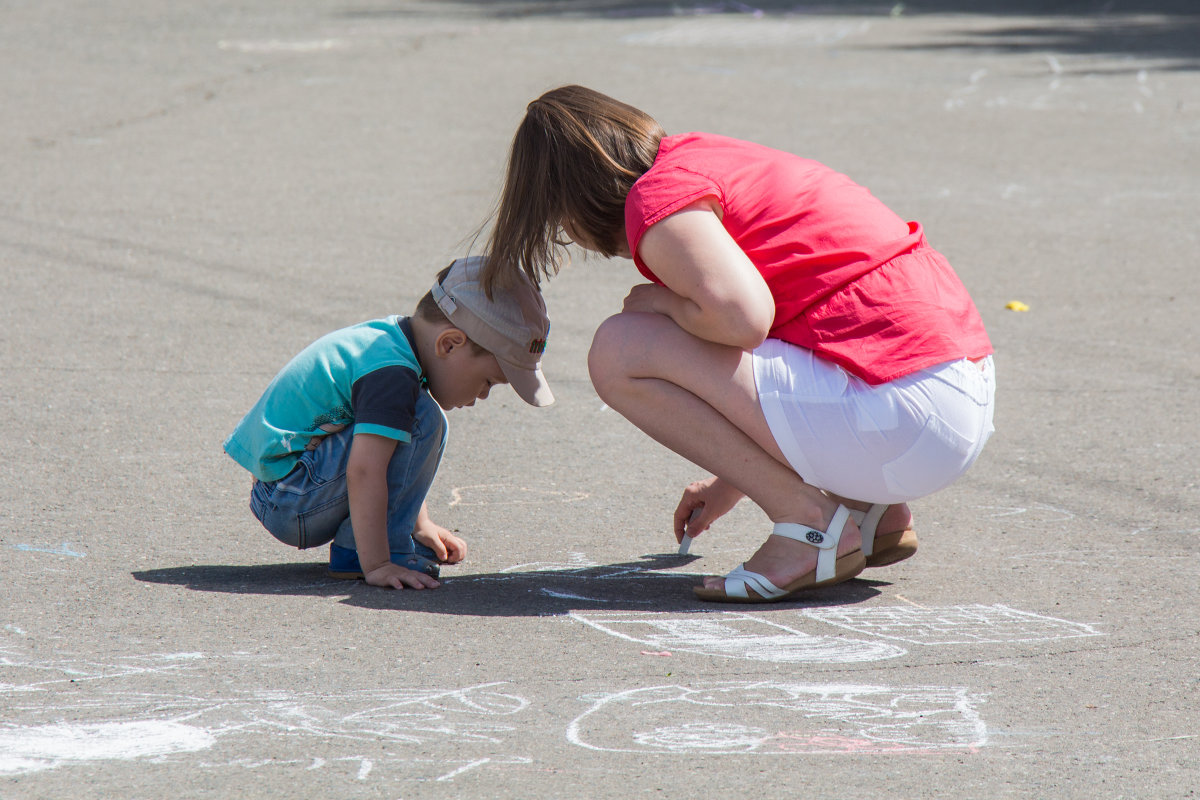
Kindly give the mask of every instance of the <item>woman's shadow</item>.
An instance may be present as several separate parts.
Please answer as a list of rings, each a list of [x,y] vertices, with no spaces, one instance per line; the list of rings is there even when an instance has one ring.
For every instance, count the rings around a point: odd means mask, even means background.
[[[322,562],[251,565],[199,565],[164,568],[132,572],[134,578],[143,582],[181,586],[197,591],[243,594],[308,595],[322,597],[342,597],[342,603],[372,609],[390,609],[477,616],[560,616],[579,610],[710,611],[740,608],[748,610],[751,606],[707,603],[696,599],[690,588],[700,582],[696,574],[665,571],[693,563],[697,556],[660,554],[641,556],[638,561],[590,566],[554,565],[487,574],[455,574],[453,568],[443,571],[443,585],[435,590],[380,590],[361,581],[333,579]],[[757,610],[856,604],[879,595],[882,582],[860,578],[819,590],[785,602],[752,606]]]

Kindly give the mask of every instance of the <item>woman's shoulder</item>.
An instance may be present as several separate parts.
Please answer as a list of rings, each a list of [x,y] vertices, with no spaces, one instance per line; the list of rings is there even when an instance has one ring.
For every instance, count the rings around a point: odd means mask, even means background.
[[[758,149],[763,147],[752,142],[718,134],[696,131],[665,136],[661,141],[658,156],[659,160],[679,154],[691,154],[699,152],[732,151],[740,151],[748,149]]]
[[[796,154],[761,143],[722,134],[699,131],[692,131],[663,137],[660,144],[659,157],[678,151],[720,151],[773,153],[786,157],[799,158]]]
[[[650,173],[681,171],[695,172],[717,181],[723,181],[733,176],[766,172],[813,176],[825,172],[834,172],[829,167],[791,152],[767,145],[723,135],[701,132],[689,132],[666,137],[661,142],[658,155]]]

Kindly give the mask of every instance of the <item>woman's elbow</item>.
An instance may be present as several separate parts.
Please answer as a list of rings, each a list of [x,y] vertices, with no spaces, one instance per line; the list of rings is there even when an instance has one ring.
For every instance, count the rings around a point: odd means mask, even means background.
[[[761,346],[767,337],[764,335],[759,335],[755,332],[747,332],[743,335],[740,335],[731,339],[728,343],[741,349],[747,351],[752,351]]]
[[[745,309],[739,316],[739,322],[734,333],[735,342],[730,342],[746,350],[752,350],[758,347],[766,340],[773,325],[774,317],[773,303],[770,308]]]

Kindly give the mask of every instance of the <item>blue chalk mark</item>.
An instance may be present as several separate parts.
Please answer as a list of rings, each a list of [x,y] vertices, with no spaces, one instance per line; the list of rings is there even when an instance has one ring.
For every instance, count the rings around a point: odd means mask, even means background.
[[[61,555],[67,555],[80,558],[85,557],[84,553],[77,552],[72,549],[68,543],[64,542],[57,548],[42,547],[25,544],[21,544],[11,545],[15,549],[30,552],[40,552]]]

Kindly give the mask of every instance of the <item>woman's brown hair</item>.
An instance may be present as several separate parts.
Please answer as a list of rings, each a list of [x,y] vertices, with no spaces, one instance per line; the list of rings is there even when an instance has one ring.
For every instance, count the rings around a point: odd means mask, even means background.
[[[536,285],[558,272],[559,229],[564,220],[593,247],[609,257],[617,253],[623,233],[625,200],[635,181],[653,165],[664,130],[652,117],[629,105],[583,86],[567,85],[550,91],[530,103],[513,139],[504,187],[499,201],[488,248],[488,264],[480,279],[489,293],[493,285],[505,285],[515,270],[523,270]]]

